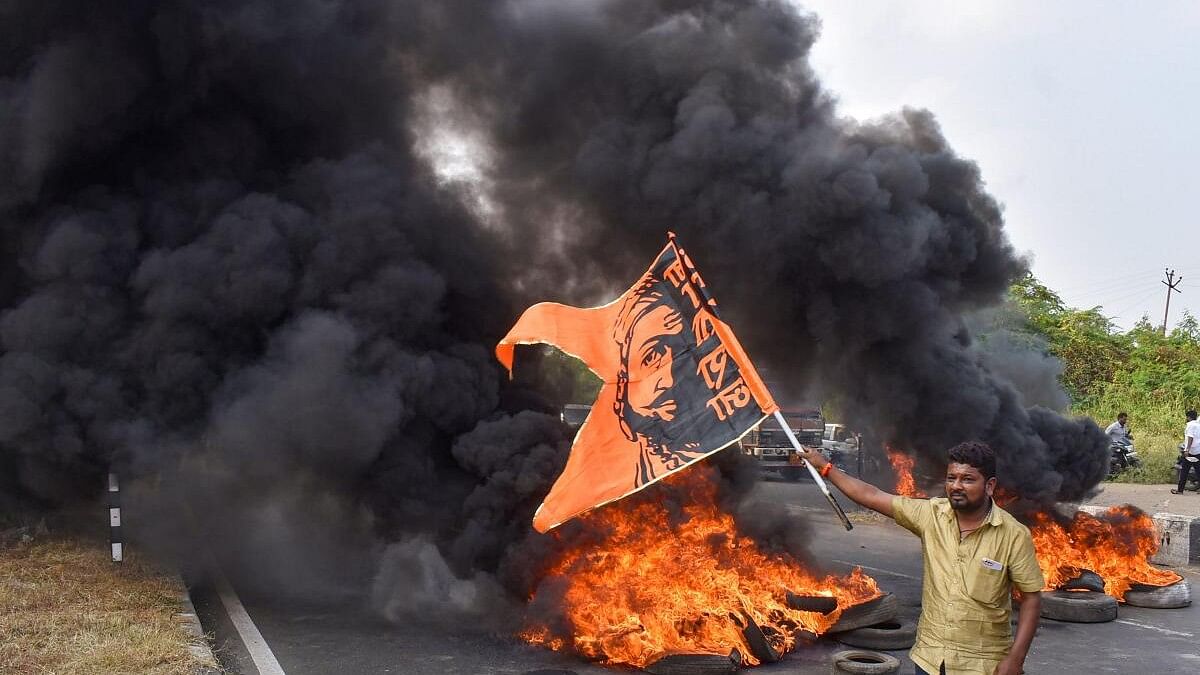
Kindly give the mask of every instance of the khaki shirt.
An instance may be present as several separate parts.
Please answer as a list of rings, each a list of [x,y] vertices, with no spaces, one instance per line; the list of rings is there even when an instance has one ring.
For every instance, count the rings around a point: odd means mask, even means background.
[[[922,538],[924,569],[922,608],[915,645],[909,656],[926,672],[937,673],[944,662],[948,675],[975,674],[991,675],[1011,648],[1011,591],[1014,586],[1022,592],[1040,591],[1045,585],[1028,529],[994,503],[990,515],[980,527],[961,541],[956,516],[947,498],[923,499],[895,497],[892,503],[895,522]]]

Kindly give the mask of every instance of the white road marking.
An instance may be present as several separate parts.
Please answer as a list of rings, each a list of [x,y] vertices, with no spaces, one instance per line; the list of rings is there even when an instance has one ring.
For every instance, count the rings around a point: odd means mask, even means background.
[[[920,578],[886,569],[878,568],[847,561],[834,559],[833,562],[839,563],[856,567],[860,567],[865,570],[892,575],[895,576],[912,580],[920,580]]]
[[[253,662],[260,675],[285,675],[284,671],[270,648],[245,609],[236,593],[220,571],[214,565],[213,569],[217,591],[231,621],[246,647]]]
[[[1164,634],[1185,637],[1193,637],[1195,636],[1191,633],[1176,631],[1151,625],[1139,623],[1134,621],[1121,619],[1117,619],[1115,623],[1119,623],[1145,629],[1156,631]]]

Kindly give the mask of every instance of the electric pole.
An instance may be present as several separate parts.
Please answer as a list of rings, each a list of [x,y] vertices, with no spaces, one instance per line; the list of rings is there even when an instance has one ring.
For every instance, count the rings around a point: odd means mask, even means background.
[[[1182,274],[1177,280],[1175,277],[1175,271],[1164,268],[1164,272],[1167,278],[1162,283],[1167,286],[1166,307],[1164,311],[1164,317],[1162,327],[1162,333],[1165,338],[1166,333],[1170,299],[1172,292],[1182,293],[1177,287],[1183,280]]]

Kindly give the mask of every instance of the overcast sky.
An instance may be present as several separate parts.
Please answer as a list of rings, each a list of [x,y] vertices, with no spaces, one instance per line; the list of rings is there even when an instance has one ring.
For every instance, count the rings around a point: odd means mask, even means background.
[[[1099,306],[1123,329],[1145,314],[1161,324],[1166,293],[1164,267],[1172,267],[1185,278],[1171,302],[1169,327],[1177,322],[1184,308],[1200,315],[1200,220],[1195,213],[1200,171],[1196,158],[1200,138],[1200,2],[1072,2],[889,0],[862,2],[815,0],[800,3],[820,16],[824,27],[811,59],[829,90],[839,98],[841,114],[868,119],[908,106],[932,109],[958,154],[977,161],[992,193],[1005,205],[1008,235],[1018,250],[1032,257],[1034,274],[1075,307]]]

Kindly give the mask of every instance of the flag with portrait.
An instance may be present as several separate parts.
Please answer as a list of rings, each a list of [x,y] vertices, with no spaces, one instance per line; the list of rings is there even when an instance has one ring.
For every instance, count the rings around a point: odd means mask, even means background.
[[[497,357],[511,372],[515,344],[550,344],[580,359],[602,380],[602,387],[572,445],[567,464],[534,516],[534,528],[542,533],[586,511],[638,491],[738,441],[763,418],[779,409],[731,330],[716,314],[716,303],[694,265],[672,237],[647,270],[624,294],[605,306],[583,309],[556,303],[540,303],[527,309],[496,348]]]

